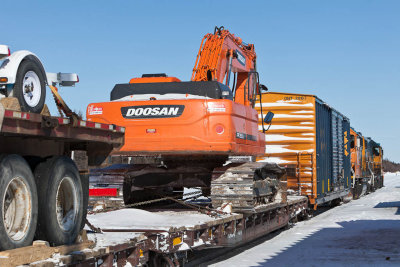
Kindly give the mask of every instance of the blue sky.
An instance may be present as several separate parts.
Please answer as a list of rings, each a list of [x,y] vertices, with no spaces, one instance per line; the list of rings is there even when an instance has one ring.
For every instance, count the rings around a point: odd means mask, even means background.
[[[217,25],[223,25],[246,42],[255,44],[261,81],[274,91],[315,94],[350,118],[353,126],[367,136],[371,136],[383,145],[386,157],[400,163],[400,121],[399,117],[400,103],[400,1],[321,1],[166,1],[21,1],[3,0],[1,6],[2,43],[10,46],[12,50],[29,49],[40,57],[48,72],[77,72],[81,81],[75,88],[62,88],[61,92],[72,109],[84,111],[88,103],[108,100],[110,91],[115,83],[128,82],[130,78],[146,73],[164,72],[184,80],[189,80],[202,37]],[[50,109],[55,115],[56,109],[49,98]]]

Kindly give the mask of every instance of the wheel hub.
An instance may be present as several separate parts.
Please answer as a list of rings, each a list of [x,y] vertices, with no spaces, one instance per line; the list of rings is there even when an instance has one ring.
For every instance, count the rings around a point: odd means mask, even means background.
[[[5,228],[9,238],[15,241],[19,241],[26,236],[29,226],[31,218],[31,199],[32,197],[27,185],[26,184],[23,179],[19,177],[16,177],[11,180],[7,186],[3,199],[2,216]]]
[[[64,177],[61,181],[58,188],[56,198],[56,206],[57,220],[59,225],[62,230],[68,232],[74,227],[78,212],[78,205],[77,194],[74,182],[71,177]]]
[[[28,71],[25,75],[23,79],[23,87],[22,85],[23,90],[23,94],[25,101],[30,107],[34,107],[39,103],[41,96],[41,83],[39,78],[37,74],[33,71]]]

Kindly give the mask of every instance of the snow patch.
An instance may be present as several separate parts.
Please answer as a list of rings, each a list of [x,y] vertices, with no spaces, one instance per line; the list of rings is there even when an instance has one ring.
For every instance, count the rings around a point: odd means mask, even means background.
[[[275,163],[279,164],[290,163],[290,161],[288,161],[284,160],[279,157],[266,157],[260,160],[256,160],[259,162],[264,162]]]
[[[281,134],[265,134],[265,140],[268,141],[285,141],[289,140],[296,141],[313,141],[314,139],[315,138],[310,138],[292,137]]]
[[[296,150],[288,149],[289,145],[266,145],[265,152],[265,153],[269,154],[276,153],[294,153],[303,152],[307,152],[311,153],[315,151],[313,149],[303,150]]]
[[[289,129],[307,130],[313,130],[313,127],[304,126],[300,126],[284,125],[280,125],[272,124],[270,128],[270,130],[274,130]],[[259,130],[262,131],[262,125],[259,125]]]
[[[313,105],[312,103],[300,104],[295,104],[279,102],[279,101],[275,103],[262,103],[262,107],[284,107],[282,106],[291,107],[313,107]],[[256,103],[255,106],[256,107],[260,108],[260,104],[258,103]]]

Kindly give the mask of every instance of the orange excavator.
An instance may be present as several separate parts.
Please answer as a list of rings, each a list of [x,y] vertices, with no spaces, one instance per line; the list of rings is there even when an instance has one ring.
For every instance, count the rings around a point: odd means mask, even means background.
[[[184,187],[201,187],[206,195],[210,194],[214,207],[230,202],[236,210],[252,210],[256,204],[274,201],[279,190],[279,178],[283,176],[285,171],[275,165],[250,161],[229,163],[230,157],[245,156],[252,158],[265,153],[265,140],[264,133],[259,131],[258,124],[259,119],[269,124],[274,114],[260,117],[254,107],[257,97],[266,87],[260,84],[256,66],[256,55],[253,44],[247,44],[224,28],[216,27],[213,34],[205,35],[200,46],[192,76],[191,81],[184,82],[175,77],[169,77],[164,74],[145,74],[140,78],[132,78],[129,83],[115,85],[109,102],[89,104],[86,117],[90,121],[120,125],[126,128],[124,146],[113,153],[114,158],[123,158],[127,165],[116,165],[97,171],[98,183],[104,183],[105,177],[122,177],[124,201],[128,203],[144,200]],[[97,176],[95,171],[91,176]]]

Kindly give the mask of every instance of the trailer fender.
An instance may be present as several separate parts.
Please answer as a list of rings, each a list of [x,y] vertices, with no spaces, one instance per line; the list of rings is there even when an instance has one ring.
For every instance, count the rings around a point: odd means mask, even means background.
[[[47,85],[47,77],[42,63],[36,55],[29,51],[25,50],[21,50],[13,53],[6,59],[5,59],[3,63],[0,67],[0,77],[7,77],[8,79],[7,85],[8,84],[14,84],[16,80],[17,73],[20,65],[23,60],[28,59],[33,60],[37,65],[40,69],[42,73],[46,83]]]

